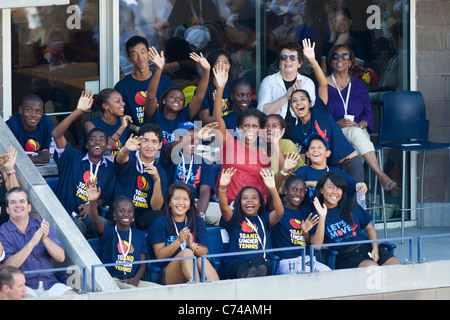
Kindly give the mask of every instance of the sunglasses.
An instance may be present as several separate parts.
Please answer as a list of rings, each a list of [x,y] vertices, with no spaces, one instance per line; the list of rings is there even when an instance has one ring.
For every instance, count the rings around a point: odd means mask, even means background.
[[[333,60],[339,60],[339,58],[342,58],[344,60],[348,60],[350,59],[350,55],[348,53],[345,53],[341,54],[334,54],[333,56]]]
[[[295,55],[281,55],[280,58],[281,61],[285,61],[289,58],[290,61],[295,61],[297,60],[297,56]]]

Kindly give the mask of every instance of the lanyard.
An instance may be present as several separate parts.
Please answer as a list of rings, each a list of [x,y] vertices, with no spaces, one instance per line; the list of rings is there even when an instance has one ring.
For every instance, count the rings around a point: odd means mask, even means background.
[[[257,217],[261,225],[261,226],[263,233],[264,238],[262,242],[258,232],[255,227],[253,223],[246,217],[245,218],[248,224],[251,226],[252,230],[258,234],[258,240],[264,250],[266,246],[266,235],[264,225],[260,217],[257,214]],[[264,259],[266,259],[266,253],[264,253]]]
[[[199,1],[199,15],[201,16],[198,16],[194,9],[194,7],[192,1],[193,0],[190,0],[190,8],[192,13],[195,20],[195,24],[198,25],[203,25],[202,12],[202,0]]]
[[[349,97],[351,89],[351,85],[352,85],[351,81],[351,77],[349,75],[350,79],[350,80],[348,88],[346,100],[344,101],[341,91],[339,89],[337,84],[335,80],[334,73],[331,76],[337,90],[342,101],[344,106],[344,111],[346,115],[347,113],[348,105],[349,101]]]
[[[115,228],[115,231],[117,235],[119,241],[119,245],[122,253],[123,255],[123,261],[125,262],[128,255],[130,251],[132,238],[132,232],[131,227],[129,231],[128,247],[126,251],[126,253],[123,247],[122,240],[120,236],[116,224]],[[126,271],[125,265],[123,270],[124,272],[124,276],[126,273],[125,269]]]
[[[187,243],[185,240],[180,246],[181,250],[183,250],[187,247]],[[176,222],[172,219],[172,220],[174,224],[177,236],[178,238],[179,234],[179,233]],[[186,227],[187,218],[186,216],[185,219],[185,225]]]
[[[103,161],[99,161],[96,166],[94,174],[93,171],[93,164],[90,160],[89,158],[88,158],[90,165],[90,173],[91,183],[95,183],[95,182],[99,168],[102,162]]]
[[[136,157],[137,159],[136,164],[136,168],[139,173],[143,174],[146,164],[141,160],[139,150],[137,150],[136,153]],[[153,160],[152,162],[147,165],[150,165],[154,163],[154,161]]]
[[[180,150],[180,152],[182,159],[183,176],[183,180],[185,184],[188,184],[188,182],[192,173],[193,159],[193,154],[190,161],[189,170],[186,176],[185,159],[185,158],[182,152]]]

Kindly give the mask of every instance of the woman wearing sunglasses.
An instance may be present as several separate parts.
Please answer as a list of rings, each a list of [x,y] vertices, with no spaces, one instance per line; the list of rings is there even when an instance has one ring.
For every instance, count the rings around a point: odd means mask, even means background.
[[[374,125],[374,118],[371,106],[370,99],[367,89],[363,81],[355,78],[350,75],[349,71],[355,62],[355,56],[350,48],[345,45],[337,45],[332,48],[328,57],[328,62],[332,68],[333,73],[327,77],[329,102],[329,112],[332,117],[342,129],[345,136],[363,158],[375,173],[383,187],[388,191],[395,187],[396,183],[391,180],[381,169],[378,164],[373,143],[371,141],[369,135],[373,129]]]
[[[300,74],[298,71],[303,62],[303,50],[299,43],[290,41],[280,44],[278,49],[279,71],[264,78],[261,83],[258,93],[258,109],[267,115],[274,114],[279,114],[286,120],[286,129],[285,131],[286,137],[290,138],[292,133],[292,129],[298,121],[296,114],[289,106],[290,97],[293,91],[300,89],[307,90],[314,104],[315,98],[315,86],[313,81],[309,78]]]

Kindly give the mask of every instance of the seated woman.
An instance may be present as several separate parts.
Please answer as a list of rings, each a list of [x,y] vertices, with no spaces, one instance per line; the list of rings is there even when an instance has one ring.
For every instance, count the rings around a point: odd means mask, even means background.
[[[377,234],[372,223],[372,216],[360,206],[349,201],[346,195],[347,191],[347,185],[346,181],[341,174],[330,171],[323,174],[317,183],[315,194],[315,202],[319,200],[320,204],[315,206],[320,218],[316,229],[309,232],[315,235],[311,244],[332,243],[342,243],[354,241],[369,240],[377,240]],[[399,260],[384,248],[380,247],[376,241],[371,243],[358,245],[337,246],[332,248],[339,251],[336,261],[336,269],[401,264]]]
[[[134,206],[132,200],[124,196],[120,196],[114,201],[113,212],[114,220],[117,224],[113,227],[103,222],[99,217],[97,207],[97,201],[100,197],[101,191],[95,184],[89,184],[86,189],[89,197],[91,210],[90,216],[101,243],[101,256],[99,257],[104,264],[109,263],[118,262],[122,263],[143,260],[147,260],[148,251],[146,241],[146,232],[129,227],[134,220]],[[145,263],[140,264],[116,265],[107,269],[120,288],[125,289],[136,287],[145,287],[155,285],[155,284],[141,280],[145,273],[146,267]]]
[[[260,190],[252,186],[247,186],[241,189],[237,195],[233,211],[228,205],[227,195],[226,191],[232,180],[233,175],[238,171],[233,168],[229,168],[223,171],[220,179],[219,196],[219,203],[225,228],[228,232],[230,241],[229,252],[241,252],[241,255],[227,257],[225,260],[225,271],[229,278],[233,279],[236,278],[262,276],[266,276],[268,271],[267,254],[252,252],[271,248],[271,242],[270,238],[271,228],[279,222],[284,213],[284,208],[275,186],[274,173],[269,170],[263,169],[260,174],[263,181],[270,193],[273,203],[274,210],[270,212],[265,212],[265,207],[266,203]]]
[[[374,123],[374,118],[367,89],[363,81],[350,76],[349,71],[355,62],[355,56],[350,48],[345,45],[337,45],[332,48],[328,57],[328,62],[333,69],[333,73],[327,77],[329,102],[329,112],[332,117],[342,129],[344,134],[347,139],[363,158],[375,173],[386,190],[390,190],[396,186],[396,183],[391,180],[380,168],[376,158],[374,146],[370,139],[369,135],[373,129]]]
[[[193,263],[192,259],[187,259],[161,263],[162,271],[159,276],[158,283],[163,285],[185,283],[193,280],[195,271],[197,275],[198,280],[201,268],[201,261],[200,256],[208,254],[208,241],[206,227],[200,218],[199,213],[195,205],[195,201],[193,193],[191,189],[188,185],[179,182],[169,186],[166,197],[164,212],[164,216],[159,217],[153,222],[148,231],[147,243],[150,248],[150,255],[159,259],[163,259],[179,257],[190,257],[197,256],[197,268],[193,271]],[[206,259],[205,274],[207,279],[212,281],[219,280],[217,273],[209,261]]]
[[[100,91],[95,98],[92,109],[99,110],[101,111],[101,115],[94,118],[88,118],[83,125],[83,136],[85,141],[88,134],[94,127],[100,127],[104,129],[108,136],[108,148],[111,149],[112,155],[117,154],[119,149],[125,144],[128,137],[128,133],[131,128],[137,132],[140,127],[133,126],[131,116],[125,114],[125,104],[120,93],[114,89],[107,88]]]
[[[318,97],[314,106],[307,92],[303,90],[297,90],[292,93],[291,100],[291,107],[295,112],[299,119],[298,124],[294,127],[292,140],[299,146],[301,155],[305,154],[308,146],[307,139],[312,133],[317,133],[328,142],[331,154],[328,160],[328,165],[337,167],[343,170],[356,181],[364,181],[364,172],[362,160],[358,153],[348,141],[343,134],[341,129],[330,115],[327,107],[328,101],[328,84],[324,74],[316,61],[314,52],[315,44],[311,45],[310,40],[303,40],[304,51],[304,55],[310,63],[319,84],[318,93]]]
[[[306,185],[304,180],[300,177],[296,175],[291,175],[286,180],[283,190],[283,194],[285,195],[284,214],[280,220],[273,228],[271,232],[271,237],[273,248],[302,247],[306,250],[306,246],[310,244],[310,235],[309,231],[319,222],[319,215],[314,215],[301,204],[304,199],[306,191]],[[301,251],[291,250],[287,251],[280,251],[275,253],[281,258],[278,268],[277,274],[287,274],[302,271],[302,258]],[[314,260],[314,271],[330,271],[329,267]],[[305,251],[305,271],[310,272],[310,256]]]

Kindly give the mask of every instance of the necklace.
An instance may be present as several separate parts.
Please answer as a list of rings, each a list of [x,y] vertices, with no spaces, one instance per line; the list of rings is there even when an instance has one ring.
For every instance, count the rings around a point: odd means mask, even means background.
[[[301,128],[304,135],[305,136],[307,136],[311,125],[311,120],[312,119],[308,120],[308,124],[306,130],[306,131],[305,133],[304,126],[302,123]]]

